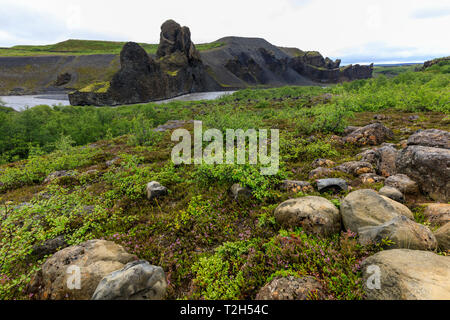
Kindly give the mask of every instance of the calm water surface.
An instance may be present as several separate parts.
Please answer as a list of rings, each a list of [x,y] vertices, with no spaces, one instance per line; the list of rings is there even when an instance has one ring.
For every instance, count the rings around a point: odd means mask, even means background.
[[[39,105],[45,105],[54,106],[61,105],[65,106],[70,105],[69,100],[67,94],[44,94],[42,95],[35,95],[13,96],[0,96],[0,100],[3,101],[5,106],[14,108],[15,110],[19,111],[23,110],[28,107],[33,107]],[[162,104],[167,103],[173,101],[188,101],[209,100],[213,100],[225,95],[231,94],[235,91],[229,91],[225,92],[221,91],[222,92],[215,92],[193,93],[170,99],[159,101],[155,103]]]

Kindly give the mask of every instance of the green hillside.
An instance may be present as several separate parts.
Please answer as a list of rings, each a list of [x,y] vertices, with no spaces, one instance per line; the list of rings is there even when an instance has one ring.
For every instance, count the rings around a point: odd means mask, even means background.
[[[78,40],[70,39],[70,40],[48,45],[20,45],[9,48],[0,48],[0,56],[9,56],[13,57],[20,56],[35,56],[58,55],[81,55],[104,54],[119,54],[125,42],[104,41],[88,40]],[[219,47],[223,44],[214,42],[212,43],[198,44],[196,46],[199,51],[209,50],[210,49]],[[149,54],[155,54],[159,45],[156,44],[139,43]]]

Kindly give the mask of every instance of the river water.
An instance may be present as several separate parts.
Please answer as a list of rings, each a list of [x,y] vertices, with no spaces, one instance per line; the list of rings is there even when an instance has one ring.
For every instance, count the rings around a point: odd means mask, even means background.
[[[67,94],[63,94],[57,93],[59,94],[26,95],[20,96],[0,96],[0,100],[2,101],[4,106],[11,107],[17,111],[21,111],[28,107],[33,107],[39,105],[47,105],[51,106],[60,105],[65,106],[70,105],[69,100]],[[213,100],[225,95],[231,94],[235,91],[222,91],[218,92],[212,92],[194,93],[185,95],[170,99],[154,102],[160,104],[167,103],[173,101],[188,101],[209,100]]]

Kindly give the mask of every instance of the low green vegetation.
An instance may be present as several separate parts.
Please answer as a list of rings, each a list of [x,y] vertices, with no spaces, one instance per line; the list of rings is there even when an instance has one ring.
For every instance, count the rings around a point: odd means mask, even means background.
[[[327,239],[309,235],[299,229],[284,230],[275,222],[274,211],[278,204],[290,198],[319,194],[314,191],[282,190],[277,186],[285,179],[302,180],[314,183],[308,176],[315,158],[328,158],[337,164],[354,159],[361,149],[351,145],[340,143],[336,137],[348,125],[367,125],[381,112],[389,117],[385,124],[396,132],[395,144],[406,138],[400,129],[405,128],[409,132],[425,128],[443,128],[449,131],[449,76],[444,65],[425,72],[408,72],[391,79],[382,77],[327,87],[287,87],[272,89],[243,90],[213,101],[184,102],[180,101],[162,105],[152,103],[112,108],[39,106],[20,112],[0,111],[0,299],[32,299],[26,288],[34,274],[48,257],[38,255],[36,248],[47,240],[63,235],[70,246],[91,239],[107,239],[122,245],[127,251],[163,268],[168,280],[168,298],[173,299],[253,299],[261,287],[276,276],[313,276],[323,285],[326,299],[363,299],[360,264],[366,257],[382,249],[378,246],[361,246],[353,233],[337,234]],[[183,120],[203,120],[203,128],[234,129],[280,129],[280,169],[275,176],[261,176],[258,165],[173,165],[170,156],[175,143],[171,141],[172,130],[157,132],[154,128],[172,119]],[[168,197],[148,201],[145,191],[146,183],[157,180],[169,190]],[[237,203],[228,190],[235,183],[251,188],[252,197]],[[339,207],[346,192],[322,194]],[[413,112],[420,117],[415,123],[406,120]],[[422,220],[421,210],[415,210],[416,218]],[[192,133],[192,123],[187,123],[184,127]],[[61,171],[59,176],[49,176],[56,171]]]
[[[36,56],[59,55],[81,55],[104,54],[118,54],[120,53],[125,42],[102,41],[88,40],[75,40],[72,39],[58,43],[49,45],[20,45],[9,48],[0,48],[0,56]],[[211,43],[199,44],[195,47],[200,51],[208,50],[223,46],[223,44],[216,42]],[[155,54],[159,44],[155,44],[139,43],[149,54]]]
[[[390,66],[375,66],[373,72],[373,76],[376,77],[383,75],[387,77],[394,77],[402,73],[408,72],[412,72],[417,71],[415,70],[421,67],[421,65],[419,64],[414,64],[412,65]]]

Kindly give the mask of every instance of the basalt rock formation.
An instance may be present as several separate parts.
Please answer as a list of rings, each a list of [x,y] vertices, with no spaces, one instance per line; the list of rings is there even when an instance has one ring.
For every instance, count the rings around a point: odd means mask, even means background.
[[[170,98],[187,93],[204,91],[219,90],[220,86],[207,74],[207,68],[203,65],[199,54],[191,40],[189,28],[181,26],[172,19],[164,23],[161,28],[161,41],[155,58],[150,57],[143,48],[134,42],[128,42],[123,48],[120,55],[121,68],[113,77],[111,82],[97,83],[70,94],[69,98],[72,105],[114,105],[139,103]]]
[[[95,83],[70,94],[69,98],[72,105],[116,105],[140,103],[171,98],[177,96],[194,92],[228,90],[248,87],[254,85],[278,86],[287,85],[316,85],[320,83],[334,83],[372,77],[373,66],[352,65],[340,68],[340,60],[333,61],[314,51],[305,52],[297,49],[275,47],[264,39],[231,37],[223,38],[217,41],[221,46],[200,53],[192,42],[189,28],[181,26],[173,20],[168,20],[161,27],[160,43],[156,55],[151,56],[138,44],[130,42],[124,46],[120,55],[120,68],[109,81]]]
[[[373,68],[373,64],[366,66],[362,66],[358,64],[354,65],[350,65],[340,68],[341,60],[332,61],[329,57],[325,58],[318,52],[314,51],[304,52],[292,58],[289,63],[290,67],[299,73],[315,81],[327,83],[334,83],[359,79],[366,79],[372,77]]]

